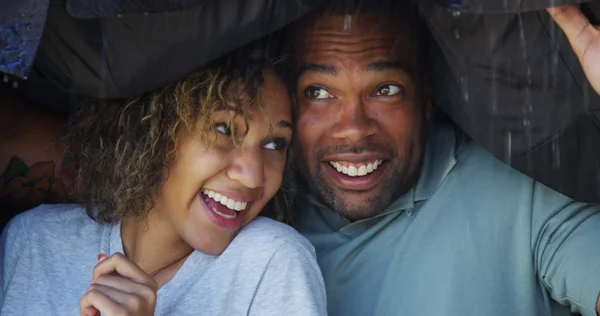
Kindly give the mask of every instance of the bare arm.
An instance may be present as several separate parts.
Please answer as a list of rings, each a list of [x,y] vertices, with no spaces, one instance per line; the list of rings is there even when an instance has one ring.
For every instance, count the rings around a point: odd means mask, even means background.
[[[68,201],[68,192],[74,178],[73,170],[73,164],[63,155],[65,147],[60,138],[64,127],[66,123],[66,119],[45,112],[28,104],[8,89],[0,87],[0,226],[17,213],[44,203],[56,203]]]

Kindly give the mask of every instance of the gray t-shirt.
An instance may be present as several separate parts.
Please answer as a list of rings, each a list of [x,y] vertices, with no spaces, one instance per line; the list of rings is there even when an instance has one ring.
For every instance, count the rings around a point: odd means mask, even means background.
[[[207,255],[197,251],[193,252],[170,282],[159,289],[155,315],[326,315],[326,298],[322,276],[317,264],[314,250],[311,244],[291,227],[267,218],[258,217],[244,228],[220,256]],[[0,246],[0,315],[79,315],[79,299],[90,285],[93,268],[97,262],[97,254],[101,252],[112,254],[123,251],[119,225],[101,225],[91,220],[78,205],[44,205],[19,215],[11,221],[2,234]]]

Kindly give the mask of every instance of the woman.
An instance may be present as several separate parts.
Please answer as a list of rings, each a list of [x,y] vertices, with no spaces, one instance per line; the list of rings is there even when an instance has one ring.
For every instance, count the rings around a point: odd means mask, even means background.
[[[281,188],[292,133],[290,101],[284,84],[261,54],[244,50],[216,62],[205,69],[172,85],[127,102],[94,102],[84,105],[71,127],[67,142],[74,160],[79,163],[77,186],[82,205],[44,205],[19,215],[4,229],[1,242],[2,288],[0,295],[0,315],[73,315],[79,311],[80,315],[222,315],[326,315],[324,286],[312,246],[289,226],[258,215],[265,214],[283,221],[287,219],[286,199]]]

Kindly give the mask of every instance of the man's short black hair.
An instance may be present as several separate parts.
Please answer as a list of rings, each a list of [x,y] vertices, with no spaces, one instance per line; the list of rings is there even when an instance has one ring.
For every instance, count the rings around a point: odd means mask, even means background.
[[[409,27],[414,36],[415,44],[415,49],[417,54],[419,71],[427,73],[429,72],[427,60],[431,57],[430,45],[432,44],[432,36],[421,15],[418,7],[413,0],[329,0],[320,9],[315,11],[316,14],[337,16],[350,15],[357,15],[371,13],[376,13],[381,15],[381,22],[398,21],[403,21],[405,26]]]
[[[334,15],[349,15],[374,12],[389,13],[389,17],[398,17],[398,14],[402,14],[403,17],[415,17],[417,14],[417,8],[412,1],[408,0],[329,0],[325,6],[325,14]]]

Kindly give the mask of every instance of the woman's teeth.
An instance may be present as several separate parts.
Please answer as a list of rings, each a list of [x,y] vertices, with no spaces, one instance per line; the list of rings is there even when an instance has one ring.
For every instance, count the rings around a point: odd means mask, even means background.
[[[227,197],[216,192],[206,189],[205,189],[201,192],[207,196],[217,202],[223,205],[232,210],[238,211],[238,212],[243,210],[247,207],[247,202],[237,201],[233,199]]]
[[[372,162],[366,163],[354,163],[342,162],[330,161],[329,164],[339,172],[346,175],[354,177],[357,176],[364,176],[376,170],[383,162],[383,160],[377,160]]]

